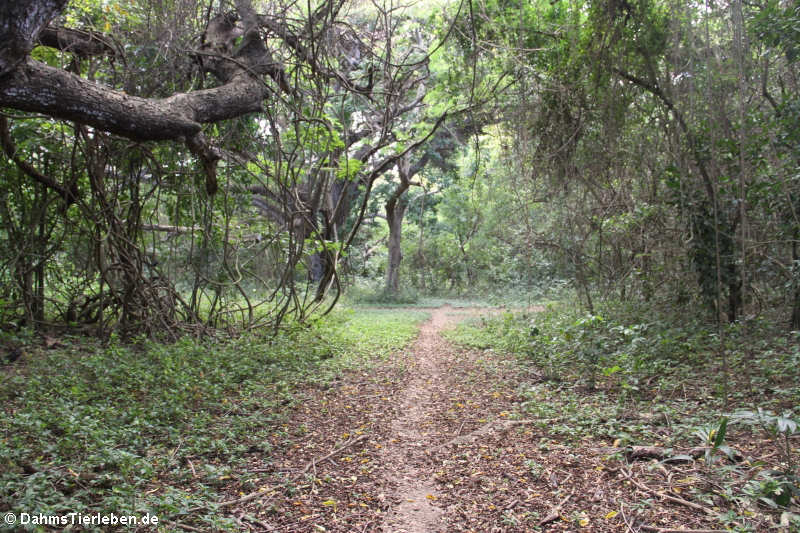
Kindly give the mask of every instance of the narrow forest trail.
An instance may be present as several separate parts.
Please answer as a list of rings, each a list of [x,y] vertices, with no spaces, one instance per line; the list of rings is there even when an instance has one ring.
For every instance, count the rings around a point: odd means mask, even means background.
[[[437,488],[434,480],[427,475],[424,468],[425,456],[442,436],[441,428],[437,426],[435,415],[439,407],[438,402],[447,391],[448,356],[452,356],[454,348],[440,336],[441,330],[452,323],[455,315],[448,306],[435,309],[430,320],[423,325],[418,338],[408,352],[407,370],[410,378],[399,394],[401,416],[391,423],[392,437],[382,453],[385,464],[395,466],[387,474],[392,484],[396,486],[394,499],[398,502],[384,521],[382,530],[400,533],[420,533],[438,530],[441,524],[442,510],[433,504],[437,496]]]
[[[347,371],[331,385],[309,386],[296,392],[292,415],[273,436],[269,461],[254,459],[249,471],[261,474],[246,487],[231,487],[231,497],[256,493],[229,510],[245,531],[417,533],[565,531],[611,532],[628,530],[619,512],[620,506],[643,497],[608,463],[607,444],[596,442],[567,443],[548,434],[547,421],[518,420],[525,389],[535,378],[514,359],[491,350],[471,350],[454,346],[440,334],[459,321],[487,310],[445,308],[431,309],[431,318],[421,326],[418,338],[407,349],[370,367]],[[672,522],[685,518],[685,509],[677,508],[677,515],[661,517]]]

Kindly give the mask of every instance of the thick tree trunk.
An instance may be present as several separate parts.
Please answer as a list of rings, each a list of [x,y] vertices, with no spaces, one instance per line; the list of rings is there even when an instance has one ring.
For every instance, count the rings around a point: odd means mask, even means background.
[[[411,170],[408,159],[404,157],[398,162],[397,166],[400,179],[400,183],[390,196],[385,205],[386,216],[389,227],[388,252],[388,261],[385,282],[385,293],[395,295],[399,292],[399,269],[402,259],[401,243],[402,239],[402,225],[407,205],[405,195],[411,184]]]
[[[396,295],[399,291],[399,269],[403,257],[401,248],[402,238],[402,225],[407,205],[401,201],[394,205],[391,210],[387,204],[386,214],[389,227],[388,250],[388,261],[386,273],[386,279],[385,292]]]

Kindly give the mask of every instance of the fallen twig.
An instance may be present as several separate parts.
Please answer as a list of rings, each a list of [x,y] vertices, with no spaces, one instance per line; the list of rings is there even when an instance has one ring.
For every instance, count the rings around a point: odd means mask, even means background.
[[[189,531],[196,532],[200,532],[202,533],[203,530],[178,522],[179,523],[175,523],[176,526],[182,529]]]
[[[695,447],[684,450],[677,450],[669,448],[654,446],[631,446],[629,447],[608,447],[592,448],[591,450],[607,455],[621,454],[629,461],[652,459],[656,459],[665,462],[671,463],[690,462],[698,459],[704,456],[711,448],[705,446]],[[732,450],[733,457],[737,462],[743,460],[743,455],[737,450]]]
[[[562,508],[569,500],[572,497],[573,493],[571,493],[564,498],[564,499],[551,509],[547,516],[541,520],[538,524],[538,526],[542,526],[548,523],[552,522],[556,520],[560,517],[560,512]]]
[[[623,521],[625,523],[627,530],[631,533],[637,533],[637,531],[633,529],[633,524],[629,522],[627,517],[625,514],[624,510],[624,506],[622,503],[620,506],[620,510]]]
[[[217,504],[219,508],[226,507],[238,504],[248,502],[255,499],[266,496],[274,491],[278,487],[271,487],[268,489],[263,489],[235,499],[221,502],[222,503]]]
[[[640,489],[662,498],[694,509],[699,510],[711,515],[715,515],[714,511],[699,504],[685,500],[681,498],[669,495],[651,488],[635,480],[628,472],[621,470],[622,475]]]
[[[645,531],[652,531],[655,533],[728,533],[728,529],[673,529],[660,527],[650,526],[639,526],[639,528]]]
[[[368,435],[365,434],[358,437],[333,450],[330,453],[319,459],[314,459],[307,464],[301,471],[301,473],[305,473],[311,468],[317,464],[325,461],[336,455],[342,451],[352,446],[357,443],[362,441],[368,438]]]
[[[257,519],[254,517],[248,515],[242,514],[241,519],[256,525],[268,531],[275,531],[274,527],[267,523]]]
[[[196,479],[198,477],[194,466],[190,459],[187,458],[187,462],[191,470],[193,478]]]
[[[508,420],[502,421],[499,425],[497,420],[490,421],[479,428],[463,436],[457,436],[449,441],[434,447],[431,451],[436,451],[442,448],[455,444],[460,444],[473,441],[479,437],[497,431],[506,431],[516,426],[536,423],[540,421],[533,419],[525,419],[521,420]]]

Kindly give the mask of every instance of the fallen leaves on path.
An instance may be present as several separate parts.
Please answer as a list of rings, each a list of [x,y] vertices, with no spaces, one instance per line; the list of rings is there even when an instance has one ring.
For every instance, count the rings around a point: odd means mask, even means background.
[[[536,420],[518,419],[519,388],[528,376],[513,358],[489,351],[459,349],[446,342],[438,333],[470,312],[445,307],[435,310],[412,347],[366,370],[347,372],[329,388],[311,387],[298,392],[298,407],[270,442],[274,464],[254,458],[250,470],[264,473],[263,487],[251,495],[232,484],[229,491],[241,500],[233,505],[232,516],[239,516],[244,531],[417,533],[562,531],[625,532],[634,520],[660,525],[708,526],[703,513],[686,507],[656,512],[648,501],[652,496],[630,481],[631,474],[611,466],[604,442],[566,443],[554,440]],[[641,467],[638,475],[649,475]]]

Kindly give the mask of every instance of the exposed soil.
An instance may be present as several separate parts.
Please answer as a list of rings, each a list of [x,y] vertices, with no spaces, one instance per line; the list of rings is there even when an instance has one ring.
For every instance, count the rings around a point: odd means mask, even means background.
[[[418,339],[406,350],[368,370],[348,373],[328,389],[309,388],[298,393],[293,416],[272,439],[274,463],[266,463],[254,457],[251,472],[264,473],[247,487],[230,485],[231,498],[252,495],[224,507],[240,522],[243,531],[422,533],[426,532],[623,531],[723,530],[707,513],[707,503],[693,507],[681,502],[681,484],[691,483],[690,472],[682,476],[680,467],[651,468],[651,463],[637,463],[627,468],[609,458],[608,442],[563,443],[550,437],[541,421],[516,419],[520,401],[519,388],[532,378],[513,359],[495,352],[454,348],[439,333],[457,321],[482,311],[444,307],[433,310],[431,319],[422,326]],[[665,482],[675,499],[663,502]]]
[[[442,511],[432,503],[438,498],[436,485],[425,469],[425,457],[430,449],[436,426],[430,415],[433,410],[434,394],[447,386],[442,374],[446,371],[441,359],[449,347],[438,333],[452,318],[452,314],[448,314],[449,308],[443,308],[434,311],[431,319],[421,329],[419,337],[410,350],[410,357],[406,364],[410,379],[399,394],[400,416],[392,422],[390,444],[383,448],[382,460],[385,465],[395,465],[394,471],[385,472],[395,486],[395,499],[398,503],[382,523],[382,530],[409,533],[423,533],[440,529]]]

